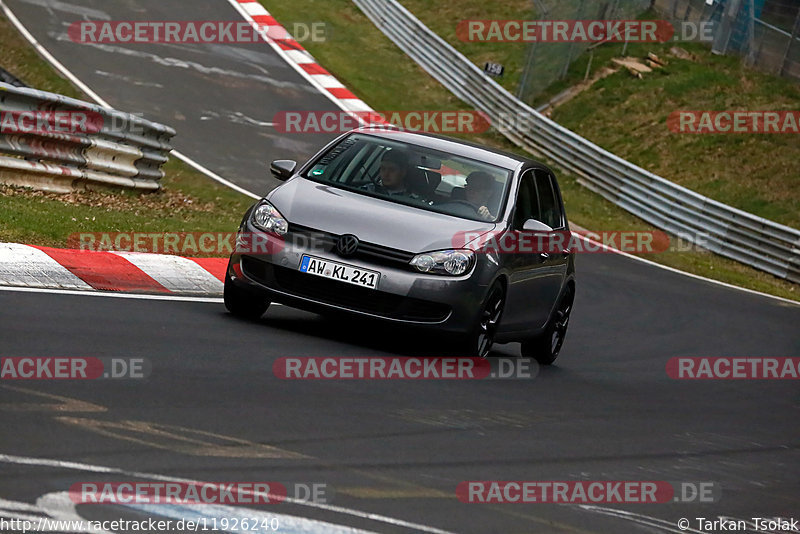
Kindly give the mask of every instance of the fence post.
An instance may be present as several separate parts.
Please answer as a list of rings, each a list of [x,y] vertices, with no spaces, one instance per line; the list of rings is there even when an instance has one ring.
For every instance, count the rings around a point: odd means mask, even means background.
[[[784,76],[785,74],[791,48],[795,41],[800,31],[800,7],[798,7],[798,13],[795,20],[793,27],[792,33],[787,44],[784,54],[779,75]]]
[[[527,101],[525,93],[531,72],[533,68],[533,63],[535,60],[535,53],[538,43],[537,41],[533,41],[528,47],[526,61],[519,83],[516,97],[521,100]],[[541,11],[546,13],[546,10],[539,0],[532,0],[532,13],[536,19],[535,7],[538,5]],[[540,14],[538,18],[542,18]]]
[[[723,55],[727,52],[734,24],[739,12],[741,5],[741,0],[728,0],[728,4],[723,11],[721,18],[720,23],[712,48],[712,53]]]
[[[755,62],[755,4],[754,0],[749,0],[748,5],[748,16],[749,18],[747,28],[748,35],[747,36],[747,54],[745,57],[745,61],[748,66],[753,66]]]
[[[573,55],[576,42],[572,41],[569,46],[567,55],[560,77],[561,80],[567,76],[569,67],[573,59]],[[584,11],[586,0],[581,0],[578,10],[577,14],[576,19],[583,19]]]

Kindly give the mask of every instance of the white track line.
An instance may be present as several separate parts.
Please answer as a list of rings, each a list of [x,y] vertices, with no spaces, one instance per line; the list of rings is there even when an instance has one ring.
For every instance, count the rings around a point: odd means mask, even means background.
[[[179,521],[190,521],[198,525],[198,531],[213,530],[224,532],[249,532],[243,527],[237,530],[229,529],[216,529],[201,528],[209,523],[219,525],[246,522],[254,524],[252,531],[264,532],[270,529],[254,527],[269,525],[273,519],[279,522],[278,530],[290,534],[377,534],[373,532],[295,516],[257,509],[245,508],[241,506],[221,505],[133,504],[122,504],[123,507]],[[49,493],[38,497],[36,503],[41,510],[55,518],[82,519],[75,509],[77,505],[67,491]]]
[[[175,295],[145,294],[89,290],[71,290],[44,288],[4,286],[0,285],[0,291],[34,293],[44,293],[75,296],[84,296],[97,297],[118,298],[140,300],[150,300],[177,301],[199,303],[209,303],[220,304],[224,303],[224,299],[220,297],[202,297]],[[280,303],[272,302],[269,307],[284,306]]]
[[[173,149],[170,155],[173,155],[196,170],[225,186],[249,197],[255,199],[260,199],[264,195],[258,195],[227,180],[189,157],[178,151]]]
[[[12,23],[45,59],[71,81],[99,104],[108,107],[112,107],[70,71],[45,49],[22,24],[4,2],[0,0],[0,5],[6,15]],[[800,302],[741,287],[687,272],[650,261],[618,250],[618,254],[642,263],[699,280],[755,295],[768,298],[795,305],[800,307]],[[236,185],[207,169],[187,156],[173,150],[174,155],[199,171],[216,181],[252,198],[261,198],[261,197]],[[291,60],[274,42],[267,41],[292,67],[344,111],[351,111],[325,89],[321,84],[317,82],[296,63]],[[247,13],[236,0],[227,0],[230,4],[246,18]]]
[[[195,484],[201,484],[203,482],[191,479],[165,476],[157,474],[124,470],[117,468],[98,466],[75,462],[16,456],[0,454],[0,462],[21,465],[30,465],[113,474],[119,474],[130,477],[172,482]],[[455,534],[451,532],[378,514],[363,512],[343,507],[320,503],[315,503],[289,497],[282,499],[288,503],[310,507],[378,522],[400,527],[433,534]],[[254,492],[241,492],[252,494]]]
[[[68,290],[41,288],[24,287],[0,286],[0,291],[15,292],[52,294],[78,296],[117,298],[143,300],[181,301],[185,302],[208,303],[220,304],[224,302],[222,298],[197,297],[174,295],[156,295],[146,294],[124,293],[108,291],[84,290]],[[271,306],[279,305],[276,303],[272,303]]]
[[[37,51],[40,55],[62,74],[98,104],[105,107],[113,108],[110,104],[75,75],[60,62],[42,45],[36,39],[24,26],[5,3],[0,0],[0,7],[12,23]],[[226,186],[252,198],[262,198],[260,196],[226,180],[185,155],[174,149],[172,154],[208,177]]]
[[[677,522],[673,522],[641,514],[620,510],[591,505],[578,505],[581,509],[598,513],[648,526],[654,527],[664,531],[679,534],[685,533],[694,534],[706,534],[705,532],[691,528],[682,529],[678,527]]]
[[[722,286],[727,288],[736,290],[759,296],[777,300],[786,303],[800,306],[800,302],[782,297],[773,295],[712,279],[684,271],[648,260],[619,250],[608,246],[576,233],[584,240],[601,247],[611,252],[642,263],[692,278]]]

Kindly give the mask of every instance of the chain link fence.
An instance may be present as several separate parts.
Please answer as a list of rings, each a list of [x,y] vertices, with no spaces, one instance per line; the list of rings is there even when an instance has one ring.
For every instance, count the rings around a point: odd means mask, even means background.
[[[589,42],[547,43],[534,42],[529,45],[524,68],[516,96],[529,104],[552,83],[565,77],[572,62],[593,44]],[[650,6],[652,0],[533,0],[533,20],[628,20],[635,19]]]
[[[794,282],[800,282],[800,231],[731,207],[682,187],[618,157],[554,122],[517,99],[478,68],[475,64],[427,27],[396,0],[353,0],[367,17],[404,52],[457,97],[487,115],[497,130],[521,148],[545,158],[562,169],[576,173],[579,183],[651,224],[720,254]]]
[[[712,49],[717,54],[740,54],[749,65],[769,73],[800,80],[800,0],[532,0],[531,20],[628,20],[638,18],[649,8],[655,9],[658,17],[669,20],[676,26],[683,22],[709,26],[713,34]],[[534,42],[529,45],[524,67],[516,93],[517,98],[530,104],[551,84],[565,77],[572,62],[593,45],[587,42],[551,43]]]
[[[741,55],[748,64],[768,73],[800,80],[800,0],[654,0],[654,7],[660,14],[674,22],[713,23],[713,36],[712,51],[721,54],[735,53]]]

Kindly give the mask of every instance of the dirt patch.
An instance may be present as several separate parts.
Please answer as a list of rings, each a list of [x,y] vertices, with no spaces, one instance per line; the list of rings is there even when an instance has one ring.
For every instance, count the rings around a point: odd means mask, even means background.
[[[538,110],[548,117],[555,108],[568,102],[583,92],[587,90],[600,80],[615,73],[618,69],[607,67],[603,67],[597,71],[593,77],[569,88],[557,95],[552,99],[543,107]]]
[[[23,197],[31,199],[38,199],[42,202],[49,200],[55,200],[68,205],[83,206],[98,208],[104,208],[109,211],[137,212],[141,210],[150,210],[172,214],[188,212],[214,212],[215,206],[213,202],[201,202],[179,191],[173,189],[147,193],[86,191],[76,191],[68,193],[54,193],[36,190],[29,188],[0,184],[0,197]]]

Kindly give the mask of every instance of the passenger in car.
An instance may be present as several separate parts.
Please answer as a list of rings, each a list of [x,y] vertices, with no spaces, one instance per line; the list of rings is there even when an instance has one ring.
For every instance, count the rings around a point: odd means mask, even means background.
[[[494,220],[497,216],[491,213],[486,204],[490,204],[490,199],[494,191],[495,179],[489,174],[482,171],[476,171],[469,174],[466,179],[466,186],[464,189],[465,200],[477,208],[478,213],[484,220]]]

